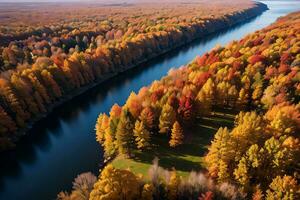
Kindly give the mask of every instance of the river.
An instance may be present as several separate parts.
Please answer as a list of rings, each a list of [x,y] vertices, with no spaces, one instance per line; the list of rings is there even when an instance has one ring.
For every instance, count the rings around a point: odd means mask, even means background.
[[[0,199],[5,200],[40,200],[55,199],[58,192],[62,190],[70,190],[74,177],[83,172],[90,171],[97,174],[103,160],[101,148],[99,144],[95,141],[94,127],[97,117],[100,112],[108,112],[114,103],[121,105],[125,102],[131,91],[138,91],[141,87],[149,84],[167,74],[170,68],[176,68],[188,63],[196,56],[208,51],[217,44],[224,45],[232,40],[240,39],[247,34],[267,26],[279,17],[294,11],[300,10],[300,1],[290,0],[292,1],[261,1],[267,4],[270,10],[255,18],[244,23],[196,41],[184,46],[171,51],[148,62],[138,67],[123,73],[103,83],[80,96],[63,105],[58,107],[46,118],[40,121],[29,131],[28,135],[24,137],[18,142],[16,150],[4,156],[0,165]]]

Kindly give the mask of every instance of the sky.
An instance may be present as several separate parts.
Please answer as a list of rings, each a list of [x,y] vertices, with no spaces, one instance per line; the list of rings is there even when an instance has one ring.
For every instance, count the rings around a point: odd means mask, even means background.
[[[166,0],[0,0],[0,4],[2,2],[7,2],[11,3],[16,2],[95,2],[108,4],[113,3],[134,3],[143,1],[150,2],[156,1],[161,2]],[[171,1],[173,0],[168,0]],[[189,1],[191,0],[186,0]]]
[[[79,2],[102,2],[106,3],[111,2],[117,3],[124,2],[131,2],[135,0],[0,0],[0,2],[76,2],[74,1]]]
[[[0,0],[0,2],[69,2],[74,1],[72,2],[77,1],[81,2],[88,1],[90,0]]]

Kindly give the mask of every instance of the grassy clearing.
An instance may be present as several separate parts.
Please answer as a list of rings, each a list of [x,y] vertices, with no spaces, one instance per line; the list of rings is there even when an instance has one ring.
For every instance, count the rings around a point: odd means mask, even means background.
[[[222,126],[226,126],[230,127],[233,125],[234,115],[232,114],[215,113],[214,116],[209,117],[201,119],[196,127],[186,131],[184,144],[176,148],[172,148],[168,146],[169,137],[163,135],[153,138],[152,143],[151,149],[142,152],[137,150],[133,152],[135,156],[129,159],[124,157],[120,156],[116,158],[112,161],[113,166],[120,169],[129,169],[133,172],[137,174],[141,174],[147,177],[147,173],[149,168],[152,164],[153,159],[158,156],[159,160],[159,165],[166,169],[170,169],[175,168],[179,175],[185,177],[193,170],[198,171],[204,167],[203,157],[207,151],[207,148],[211,141],[218,128]]]

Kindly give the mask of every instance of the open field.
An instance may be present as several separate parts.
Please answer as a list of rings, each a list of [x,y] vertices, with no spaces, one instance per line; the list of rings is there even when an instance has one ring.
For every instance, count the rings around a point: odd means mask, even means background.
[[[134,156],[130,159],[123,156],[119,156],[112,161],[113,166],[119,169],[129,169],[136,174],[141,174],[147,179],[148,170],[151,165],[153,160],[157,157],[159,160],[159,165],[164,168],[171,170],[175,168],[177,173],[184,178],[192,171],[200,171],[205,169],[205,164],[203,161],[204,156],[208,151],[208,147],[216,132],[221,127],[232,127],[235,115],[227,113],[215,113],[216,116],[206,117],[198,121],[198,125],[186,132],[184,143],[180,146],[176,148],[171,148],[168,144],[169,138],[163,135],[159,136],[160,135],[155,136],[150,143],[152,144],[149,149],[142,152],[137,150],[133,151]]]

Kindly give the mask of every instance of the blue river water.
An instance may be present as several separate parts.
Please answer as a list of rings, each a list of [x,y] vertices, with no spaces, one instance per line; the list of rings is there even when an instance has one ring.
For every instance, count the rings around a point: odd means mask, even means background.
[[[212,35],[208,36],[184,46],[171,51],[105,82],[65,104],[56,108],[49,116],[39,122],[29,131],[28,135],[22,138],[18,144],[17,149],[4,157],[0,166],[0,199],[7,200],[16,200],[20,199],[33,200],[40,200],[55,199],[58,192],[64,190],[70,190],[74,177],[83,172],[90,171],[97,174],[103,160],[101,147],[95,140],[94,127],[97,117],[100,112],[109,112],[111,106],[115,103],[123,105],[131,91],[137,91],[143,86],[148,85],[153,81],[159,79],[166,74],[172,68],[176,68],[188,63],[197,55],[201,55],[218,44],[223,45],[231,41],[240,39],[247,34],[265,27],[273,22],[279,17],[294,11],[300,10],[300,1],[292,0],[288,1],[261,1],[269,6],[269,10],[257,17],[244,23]]]

